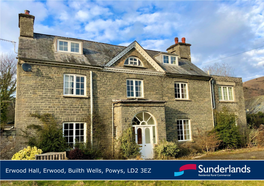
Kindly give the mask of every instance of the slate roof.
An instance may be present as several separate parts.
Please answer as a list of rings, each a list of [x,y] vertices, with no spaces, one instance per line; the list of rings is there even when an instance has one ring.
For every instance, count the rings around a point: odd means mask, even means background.
[[[20,37],[19,43],[18,56],[20,58],[25,58],[43,60],[52,61],[56,61],[68,63],[74,63],[88,65],[99,66],[103,66],[127,47],[121,46],[108,44],[85,40],[76,39],[64,37],[56,36],[34,33],[34,39]],[[192,63],[190,61],[181,59],[179,61],[179,66],[165,65],[157,61],[154,56],[162,52],[160,51],[148,50],[144,50],[167,72],[165,73],[176,74],[194,75],[203,76],[208,76],[208,75]],[[74,40],[83,42],[83,55],[69,53],[55,52],[54,45],[55,38],[67,40]]]

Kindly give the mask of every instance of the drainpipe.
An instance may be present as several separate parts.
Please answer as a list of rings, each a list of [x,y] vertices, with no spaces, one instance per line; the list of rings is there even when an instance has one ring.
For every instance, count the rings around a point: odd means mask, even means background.
[[[112,156],[114,156],[114,103],[112,103]]]
[[[91,119],[90,124],[91,124],[90,129],[91,127],[91,135],[90,133],[91,140],[90,138],[91,143],[91,147],[93,147],[93,84],[92,79],[93,81],[93,75],[91,70],[90,73],[90,108],[91,114],[90,112],[91,117],[90,115]]]
[[[214,126],[214,115],[213,111],[215,108],[215,101],[214,90],[213,83],[214,85],[214,80],[212,77],[209,81],[210,90],[211,100],[212,114],[213,128]]]

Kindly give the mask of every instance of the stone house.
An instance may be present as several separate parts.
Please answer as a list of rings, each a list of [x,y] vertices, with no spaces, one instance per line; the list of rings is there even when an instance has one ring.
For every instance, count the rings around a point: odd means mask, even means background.
[[[238,116],[237,125],[246,126],[246,120],[242,82],[242,78],[214,76],[208,75],[191,62],[190,44],[186,43],[183,37],[180,43],[176,37],[174,43],[164,52],[144,49],[136,40],[127,47],[73,38],[35,33],[33,31],[35,17],[27,12],[19,15],[19,22],[20,32],[18,54],[17,77],[17,91],[15,125],[17,130],[22,129],[31,124],[40,124],[38,120],[28,115],[35,112],[53,114],[63,128],[64,135],[69,144],[74,145],[76,139],[81,142],[98,143],[94,137],[98,128],[104,128],[100,135],[104,145],[112,150],[114,139],[120,137],[126,128],[133,127],[136,142],[141,145],[142,156],[146,158],[153,158],[153,146],[163,139],[180,142],[191,141],[198,128],[202,130],[211,130],[214,126],[214,111],[226,106]],[[101,122],[96,121],[99,117]]]

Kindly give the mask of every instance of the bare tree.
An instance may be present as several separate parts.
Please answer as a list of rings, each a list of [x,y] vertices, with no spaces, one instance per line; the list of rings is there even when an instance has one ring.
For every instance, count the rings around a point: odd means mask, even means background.
[[[16,58],[14,54],[2,54],[4,53],[0,54],[0,107],[1,115],[0,119],[1,127],[2,129],[7,121],[8,111],[10,105],[15,106],[11,104],[13,103],[15,99],[15,95],[14,94],[16,90],[16,62],[17,62]]]
[[[234,76],[234,71],[230,64],[226,63],[213,63],[215,64],[211,64],[204,67],[203,69],[207,74],[209,71],[209,75],[213,75],[228,76]]]

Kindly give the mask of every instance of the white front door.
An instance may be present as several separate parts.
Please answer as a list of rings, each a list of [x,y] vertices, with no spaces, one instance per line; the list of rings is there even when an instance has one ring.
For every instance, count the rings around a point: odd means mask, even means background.
[[[141,157],[145,159],[148,159],[153,158],[153,143],[151,138],[152,134],[152,127],[146,126],[138,126],[134,128],[136,129],[135,133],[136,137],[136,142],[140,145],[141,153]]]
[[[156,124],[155,120],[153,116],[146,112],[140,112],[142,113],[138,113],[134,118],[132,122],[133,129],[135,133],[135,137],[136,143],[140,145],[141,153],[141,157],[145,159],[150,159],[154,157],[153,147],[156,142],[156,128],[155,124]]]

